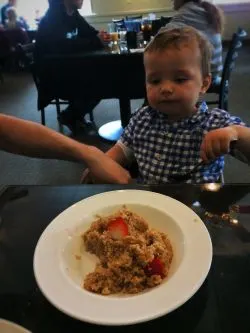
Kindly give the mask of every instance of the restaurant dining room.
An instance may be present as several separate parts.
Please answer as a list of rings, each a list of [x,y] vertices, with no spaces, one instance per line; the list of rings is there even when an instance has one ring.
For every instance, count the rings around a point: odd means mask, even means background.
[[[0,333],[113,333],[167,332],[208,333],[250,333],[250,326],[250,46],[250,0],[0,0]]]

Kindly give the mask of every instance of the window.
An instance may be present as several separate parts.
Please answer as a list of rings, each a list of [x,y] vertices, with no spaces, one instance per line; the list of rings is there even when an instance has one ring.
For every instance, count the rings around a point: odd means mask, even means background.
[[[43,16],[48,8],[48,0],[34,0],[30,1],[24,0],[18,0],[18,7],[17,5],[18,14],[26,19],[30,27],[32,28],[36,27],[36,25],[35,21],[36,17],[40,17]],[[92,14],[91,9],[91,0],[84,0],[82,10],[81,8],[80,13],[83,15],[90,15]]]
[[[92,13],[92,11],[91,0],[84,0],[82,9],[80,11],[81,15],[85,16],[93,14]]]

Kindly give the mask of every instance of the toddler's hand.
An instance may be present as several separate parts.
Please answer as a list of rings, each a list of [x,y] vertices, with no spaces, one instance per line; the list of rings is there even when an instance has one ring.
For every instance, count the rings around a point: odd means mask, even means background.
[[[229,153],[230,149],[230,143],[233,141],[238,140],[238,134],[235,128],[231,126],[223,128],[214,130],[213,130],[207,133],[204,138],[201,147],[201,158],[206,162],[212,161],[222,155]]]

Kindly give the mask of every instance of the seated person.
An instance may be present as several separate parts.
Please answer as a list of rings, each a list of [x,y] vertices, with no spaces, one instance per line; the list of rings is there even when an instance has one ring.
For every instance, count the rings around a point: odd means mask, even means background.
[[[188,26],[162,30],[147,46],[144,53],[144,59],[146,78],[146,87],[149,106],[141,108],[134,114],[119,141],[106,154],[124,167],[134,160],[137,162],[139,171],[139,182],[147,184],[159,184],[171,182],[171,177],[190,172],[203,160],[187,182],[192,183],[218,182],[224,167],[224,154],[230,153],[230,143],[234,142],[234,153],[242,154],[246,162],[250,160],[250,131],[238,117],[232,116],[227,112],[217,108],[209,110],[205,102],[198,104],[199,100],[209,87],[211,80],[210,64],[211,50],[211,45],[204,35],[193,28]]]
[[[36,10],[35,11],[35,22],[37,26],[38,26],[42,18],[42,16],[40,14],[40,10],[38,9]]]
[[[206,1],[198,0],[173,0],[174,4],[174,9],[178,11],[173,17],[170,23],[165,26],[170,28],[174,26],[187,25],[191,26],[204,33],[212,45],[213,49],[211,63],[211,68],[212,82],[218,82],[221,72],[223,68],[222,61],[222,44],[221,37],[223,29],[224,23],[224,16],[222,12],[218,7],[211,3]]]
[[[36,57],[38,62],[42,59],[43,55],[53,53],[71,53],[83,51],[102,49],[104,46],[99,36],[99,32],[87,23],[78,11],[82,6],[84,0],[49,0],[49,4],[50,6],[46,14],[42,19],[39,25],[36,40]],[[84,122],[84,116],[91,111],[99,103],[99,99],[92,100],[86,95],[70,101],[70,107],[61,113],[60,120],[61,123],[68,126],[72,130],[74,129],[77,122]]]
[[[9,7],[15,7],[17,2],[16,0],[8,0],[7,4],[4,5],[1,9],[1,22],[3,26],[4,26],[7,19],[7,17],[6,12]]]
[[[92,146],[88,146],[71,139],[46,127],[39,124],[0,114],[0,149],[10,153],[39,158],[55,159],[79,162],[80,163],[85,163],[96,177],[106,181],[108,183],[127,183],[130,181],[130,177],[127,171],[114,162],[98,149]]]
[[[10,7],[6,10],[6,14],[7,18],[5,22],[5,29],[8,30],[12,30],[19,29],[28,30],[29,28],[28,24],[27,23],[23,18],[19,17],[18,16],[15,7]]]

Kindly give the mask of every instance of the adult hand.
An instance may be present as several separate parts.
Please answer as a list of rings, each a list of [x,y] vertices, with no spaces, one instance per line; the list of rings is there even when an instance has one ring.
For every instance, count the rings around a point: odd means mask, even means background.
[[[105,31],[101,30],[103,31],[100,31],[98,35],[100,39],[101,39],[103,43],[107,44],[107,43],[111,42],[111,38],[110,34]]]
[[[113,160],[107,156],[100,150],[92,146],[92,151],[91,158],[87,162],[88,167],[91,174],[91,176],[95,183],[108,183],[127,184],[132,181],[131,177],[128,171],[126,170]]]

